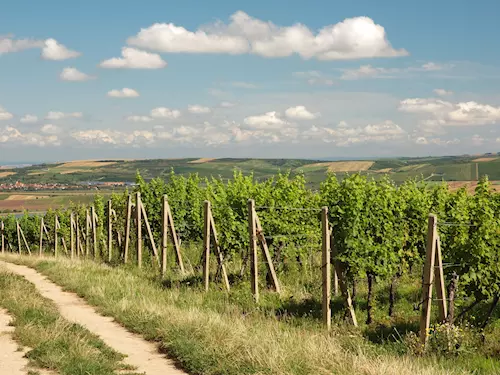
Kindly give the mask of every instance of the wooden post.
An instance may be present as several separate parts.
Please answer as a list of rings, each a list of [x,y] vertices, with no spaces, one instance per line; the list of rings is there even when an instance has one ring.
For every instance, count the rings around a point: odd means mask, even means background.
[[[41,217],[40,230],[39,248],[39,256],[41,257],[43,253],[43,243],[44,225],[44,219],[45,218]]]
[[[76,251],[78,259],[80,257],[80,253],[83,257],[82,243],[81,242],[80,235],[79,216],[77,213],[76,218],[76,224],[75,222],[76,230],[76,243],[77,251]]]
[[[167,207],[167,211],[169,227],[177,258],[177,262],[180,268],[182,274],[183,273],[185,272],[180,247],[179,239],[177,235],[173,218],[169,204],[168,205],[168,202],[166,203]]]
[[[428,218],[428,228],[427,237],[426,258],[424,268],[422,306],[420,324],[420,338],[421,344],[425,347],[427,341],[429,325],[430,325],[432,294],[432,288],[434,272],[437,228],[437,217],[431,213]]]
[[[0,224],[0,228],[1,242],[1,253],[4,254],[5,252],[5,238],[4,234],[5,226],[3,220]]]
[[[70,217],[70,256],[72,260],[74,258],[75,248],[75,225],[74,214],[75,213],[71,212]]]
[[[167,195],[163,195],[162,218],[162,252],[161,273],[164,278],[166,274],[167,264],[167,255],[168,233],[168,209],[167,211],[168,204],[168,200]]]
[[[338,296],[339,282],[337,273],[334,267],[334,289],[334,295],[337,296]]]
[[[149,222],[148,218],[147,213],[141,201],[140,206],[140,208],[146,227],[150,241],[152,247],[153,253],[154,256],[157,262],[159,267],[161,266],[156,245],[152,231]]]
[[[141,208],[141,201],[140,192],[136,192],[136,211],[137,233],[137,259],[138,267],[141,268],[142,266],[142,229]]]
[[[91,206],[91,219],[92,237],[93,247],[92,245],[94,259],[95,259],[99,256],[98,251],[99,245],[97,237],[97,223],[96,221],[97,217],[94,206]]]
[[[479,165],[477,162],[475,166],[476,168],[476,180],[479,181]]]
[[[21,253],[21,242],[20,227],[19,223],[16,219],[16,226],[18,242],[18,251],[20,255]]]
[[[323,323],[329,331],[331,328],[331,277],[330,250],[331,252],[330,243],[330,231],[328,217],[328,208],[323,206],[322,211],[322,292],[323,296],[322,303]]]
[[[344,300],[346,308],[351,320],[352,324],[356,327],[358,326],[357,320],[351,298],[349,289],[346,281],[345,274],[345,270],[343,265],[339,260],[335,259],[334,263],[336,272],[338,279],[340,290]],[[335,258],[337,254],[336,248],[331,237],[330,241],[331,247],[331,253]]]
[[[249,198],[248,203],[248,219],[249,237],[251,265],[251,279],[252,293],[256,302],[260,301],[259,300],[258,271],[258,263],[256,227],[255,212],[255,201]]]
[[[210,212],[210,222],[211,230],[213,237],[219,263],[219,267],[220,267],[223,279],[224,284],[228,292],[229,290],[230,292],[230,286],[228,277],[224,263],[222,252],[221,252],[218,240],[217,233],[214,220],[211,211]]]
[[[211,227],[210,218],[210,203],[207,199],[204,203],[204,219],[203,242],[204,246],[203,269],[203,275],[204,281],[205,291],[209,291],[209,277],[210,255],[210,243],[211,235],[210,231]]]
[[[58,231],[57,224],[58,218],[57,220],[57,215],[55,215],[54,220],[54,256],[57,257],[58,253]]]
[[[266,240],[263,231],[258,215],[255,212],[255,221],[257,237],[259,240],[260,245],[263,252],[264,258],[265,256],[267,266],[272,278],[274,287],[275,287],[275,291],[279,294],[281,291],[279,283],[274,267],[272,259],[270,255]]]
[[[439,313],[439,322],[444,322],[448,316],[447,311],[447,305],[445,284],[443,268],[441,249],[440,238],[438,234],[436,236],[435,266],[434,268],[435,282],[436,291]]]
[[[89,256],[90,248],[90,225],[91,227],[90,218],[89,209],[86,209],[86,228],[85,235],[86,247],[85,254],[87,258]]]
[[[125,230],[125,235],[124,256],[124,263],[127,263],[128,259],[128,253],[130,241],[130,227],[131,223],[132,203],[132,199],[131,195],[128,196],[127,207],[127,212]]]
[[[29,255],[31,256],[31,251],[26,239],[23,231],[21,227],[19,225],[19,230],[25,246],[27,250]]]
[[[112,202],[110,199],[108,202],[108,213],[107,211],[108,217],[108,262],[111,262],[112,258],[112,244],[113,240],[112,223]]]

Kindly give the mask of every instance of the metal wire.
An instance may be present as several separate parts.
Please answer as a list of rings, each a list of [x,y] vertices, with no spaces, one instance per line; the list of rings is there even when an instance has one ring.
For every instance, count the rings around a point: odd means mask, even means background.
[[[322,210],[321,208],[306,208],[290,207],[270,206],[257,206],[254,208],[259,209],[271,209],[286,210],[305,211],[314,211],[318,212]]]

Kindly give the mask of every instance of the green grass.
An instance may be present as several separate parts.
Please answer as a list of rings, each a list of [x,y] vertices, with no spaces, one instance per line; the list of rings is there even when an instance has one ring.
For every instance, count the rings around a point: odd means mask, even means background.
[[[62,375],[108,375],[115,374],[120,370],[131,369],[121,363],[123,356],[105,345],[98,337],[92,334],[80,325],[70,323],[61,317],[56,306],[49,300],[42,297],[33,285],[20,276],[8,272],[0,267],[0,306],[8,310],[13,318],[14,332],[14,338],[23,346],[31,348],[26,355],[31,365],[37,368],[53,370]]]
[[[213,284],[208,294],[203,292],[198,272],[183,278],[173,272],[163,283],[152,270],[140,271],[131,266],[114,268],[89,262],[70,262],[66,260],[42,260],[12,257],[11,260],[31,265],[65,288],[78,293],[104,314],[111,316],[130,330],[160,344],[161,349],[177,360],[189,372],[195,374],[371,374],[498,374],[500,370],[498,361],[479,352],[453,358],[432,355],[417,357],[410,354],[404,340],[405,331],[415,330],[419,312],[413,311],[413,302],[418,301],[418,281],[402,280],[398,292],[395,317],[391,321],[386,318],[386,284],[377,286],[375,324],[368,326],[363,324],[365,309],[363,302],[366,291],[359,284],[356,310],[361,326],[358,330],[343,323],[343,312],[337,299],[333,301],[334,327],[330,334],[326,334],[320,323],[319,272],[314,266],[304,270],[288,270],[287,275],[280,274],[283,285],[283,297],[263,290],[261,304],[253,304],[248,281],[235,282],[229,295]],[[192,264],[199,254],[192,253]]]

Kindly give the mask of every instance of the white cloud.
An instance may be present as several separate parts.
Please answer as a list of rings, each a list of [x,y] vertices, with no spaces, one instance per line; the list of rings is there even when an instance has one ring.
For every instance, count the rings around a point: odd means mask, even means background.
[[[344,69],[341,78],[343,80],[353,80],[365,78],[373,78],[383,76],[383,78],[389,78],[392,77],[387,75],[397,73],[400,69],[390,69],[378,67],[374,67],[370,65],[363,65],[358,68],[354,69]]]
[[[82,112],[64,113],[65,112],[54,111],[50,111],[45,118],[47,120],[58,120],[66,118],[82,118],[83,116]]]
[[[11,113],[10,113],[0,106],[0,121],[5,120],[9,120],[13,118],[13,114]]]
[[[237,81],[233,82],[231,82],[231,86],[238,88],[249,89],[254,89],[258,86],[252,83]]]
[[[273,111],[274,112],[268,112],[262,115],[250,116],[245,118],[244,122],[249,128],[254,129],[271,130],[281,129],[291,125],[287,121],[283,120],[277,112]]]
[[[139,97],[139,93],[136,90],[128,88],[124,88],[120,90],[115,89],[108,92],[107,95],[108,97],[121,98],[134,98]]]
[[[27,49],[42,48],[44,45],[44,41],[24,38],[25,39],[14,39],[12,35],[8,35],[6,36],[0,36],[0,55],[10,53],[19,52]]]
[[[93,79],[95,79],[95,77],[89,75],[82,72],[81,72],[75,68],[71,67],[66,67],[68,68],[64,68],[60,75],[60,79],[64,80],[65,81],[85,81]]]
[[[451,66],[449,65],[445,65],[432,62],[427,62],[429,63],[426,63],[421,66],[422,70],[427,71],[434,71],[443,70]]]
[[[122,50],[122,58],[112,58],[101,62],[100,65],[103,68],[118,68],[141,69],[158,69],[166,67],[167,63],[157,54],[139,50],[134,48],[124,47]]]
[[[210,108],[198,105],[189,105],[188,107],[188,111],[194,114],[204,114],[212,112]]]
[[[153,132],[145,130],[135,130],[128,132],[124,132],[112,130],[105,130],[93,129],[91,130],[79,131],[71,133],[71,137],[83,144],[90,145],[107,145],[126,146],[139,147],[153,143],[155,136]]]
[[[453,92],[451,91],[446,91],[448,90],[437,88],[439,89],[434,89],[433,91],[436,95],[441,96],[449,96],[453,95]]]
[[[331,86],[335,84],[335,80],[321,72],[312,70],[313,71],[294,72],[293,75],[298,78],[305,79],[306,79],[308,84],[313,85],[320,85]]]
[[[151,110],[151,117],[156,118],[171,119],[175,119],[180,117],[182,113],[178,110],[172,110],[168,108],[164,107],[159,107]]]
[[[60,132],[60,128],[58,126],[51,124],[44,124],[40,129],[40,130],[42,133],[51,134],[56,134]]]
[[[484,138],[479,135],[476,134],[472,136],[471,140],[473,145],[478,146],[482,145],[484,142]]]
[[[17,129],[11,126],[8,126],[0,130],[0,144],[4,143],[10,145],[29,145],[42,147],[47,146],[59,146],[61,143],[59,139],[56,135],[50,135],[46,136],[35,133],[22,133]]]
[[[415,113],[431,117],[423,120],[425,125],[430,126],[461,126],[484,125],[500,123],[500,108],[485,104],[481,104],[473,101],[465,102],[453,103],[433,98],[412,98],[401,101],[399,108],[401,111]]]
[[[414,140],[415,144],[422,145],[433,145],[444,146],[455,145],[460,143],[460,140],[456,138],[448,140],[444,140],[440,138],[428,138],[420,136],[421,137],[418,137]]]
[[[295,106],[297,107],[292,107],[288,108],[285,112],[286,117],[291,118],[289,119],[305,120],[309,120],[316,119],[319,115],[319,113],[314,114],[307,110],[305,106]]]
[[[336,24],[325,26],[315,33],[306,26],[298,23],[291,26],[284,27],[254,18],[239,10],[231,16],[229,25],[219,21],[213,24],[200,28],[194,32],[173,24],[157,23],[140,31],[137,35],[128,39],[128,44],[142,48],[163,52],[184,53],[215,53],[238,54],[251,53],[266,57],[284,57],[297,54],[305,59],[316,58],[322,60],[337,60],[378,57],[392,57],[409,55],[404,49],[397,50],[393,49],[387,38],[384,27],[378,25],[371,19],[367,17],[361,17],[349,18]]]
[[[43,59],[48,60],[54,60],[59,61],[77,57],[82,54],[79,52],[70,50],[55,40],[56,39],[49,39],[45,40],[41,55]]]
[[[222,101],[224,102],[221,102],[219,106],[223,108],[231,108],[235,106],[237,104],[230,102],[226,101]]]
[[[28,114],[27,114],[21,118],[20,121],[22,123],[36,123],[38,121],[38,117],[34,115]]]
[[[136,122],[150,122],[154,120],[151,117],[147,116],[135,115],[131,115],[126,118],[127,121]]]

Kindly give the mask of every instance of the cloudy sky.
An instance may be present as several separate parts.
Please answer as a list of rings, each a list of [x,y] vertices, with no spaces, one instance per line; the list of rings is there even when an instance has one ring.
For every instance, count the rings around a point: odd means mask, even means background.
[[[0,161],[51,161],[86,158],[209,157],[380,157],[495,152],[500,150],[500,50],[498,46],[500,2],[483,0],[472,4],[463,0],[380,1],[364,0],[347,2],[310,0],[196,1],[120,0],[74,2],[16,0],[3,3],[0,12]]]

